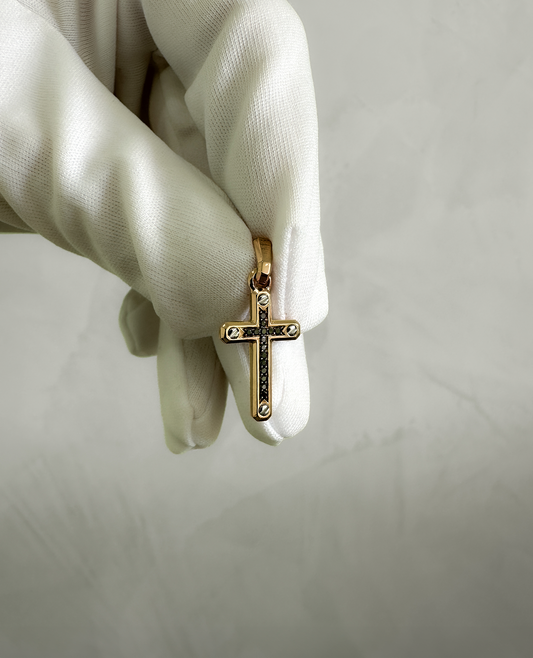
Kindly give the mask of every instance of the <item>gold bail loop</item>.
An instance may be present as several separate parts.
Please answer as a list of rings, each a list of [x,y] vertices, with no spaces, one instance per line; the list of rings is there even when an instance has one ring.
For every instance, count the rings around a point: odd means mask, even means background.
[[[272,243],[266,238],[257,238],[253,240],[253,244],[257,262],[257,270],[255,274],[255,283],[257,287],[262,289],[269,287],[271,282],[272,260]]]

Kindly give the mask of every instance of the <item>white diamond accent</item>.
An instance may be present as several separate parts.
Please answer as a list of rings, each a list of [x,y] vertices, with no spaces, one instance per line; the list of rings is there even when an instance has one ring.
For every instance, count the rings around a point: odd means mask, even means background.
[[[259,415],[264,417],[264,416],[268,415],[269,409],[269,408],[268,404],[264,403],[262,404],[261,404],[258,410]]]

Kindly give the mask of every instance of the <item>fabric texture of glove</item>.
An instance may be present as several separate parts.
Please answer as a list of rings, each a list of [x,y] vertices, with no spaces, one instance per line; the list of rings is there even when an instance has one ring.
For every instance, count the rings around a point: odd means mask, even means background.
[[[224,321],[248,317],[247,278],[254,264],[252,237],[270,237],[274,252],[273,316],[298,319],[304,332],[319,323],[328,311],[319,223],[316,110],[304,31],[292,8],[283,0],[26,0],[4,0],[0,7],[0,231],[34,231],[63,248],[89,258],[130,285],[119,319],[129,350],[142,357],[157,352],[161,403],[167,443],[174,452],[211,444],[220,430],[229,378],[245,426],[256,437],[272,445],[300,431],[308,420],[309,394],[303,340],[275,345],[273,352],[273,418],[263,424],[252,420],[249,410],[249,362],[247,345],[224,345],[218,338],[218,328]]]

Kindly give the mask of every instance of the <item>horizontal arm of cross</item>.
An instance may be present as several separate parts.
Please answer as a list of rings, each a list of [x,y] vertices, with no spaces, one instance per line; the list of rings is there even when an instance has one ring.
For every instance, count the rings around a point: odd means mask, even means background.
[[[294,321],[275,321],[263,327],[247,322],[228,322],[223,324],[220,330],[220,337],[225,343],[246,342],[251,342],[258,341],[262,336],[266,336],[271,340],[295,340],[300,334],[300,327],[298,322]]]

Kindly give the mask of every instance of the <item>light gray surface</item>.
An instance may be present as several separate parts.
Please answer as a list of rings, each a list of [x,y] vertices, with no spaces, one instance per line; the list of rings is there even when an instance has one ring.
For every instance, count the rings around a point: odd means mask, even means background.
[[[115,318],[126,286],[90,263],[63,252],[34,236],[2,236],[0,243],[1,435],[0,488],[0,658],[209,658],[458,658],[529,658],[533,653],[533,405],[533,291],[532,226],[533,17],[530,3],[517,1],[299,0],[294,3],[308,31],[320,114],[323,216],[331,310],[328,321],[307,336],[313,400],[311,422],[303,434],[273,450],[245,434],[231,401],[219,441],[212,448],[175,457],[163,445],[154,360],[135,360],[124,348]]]

